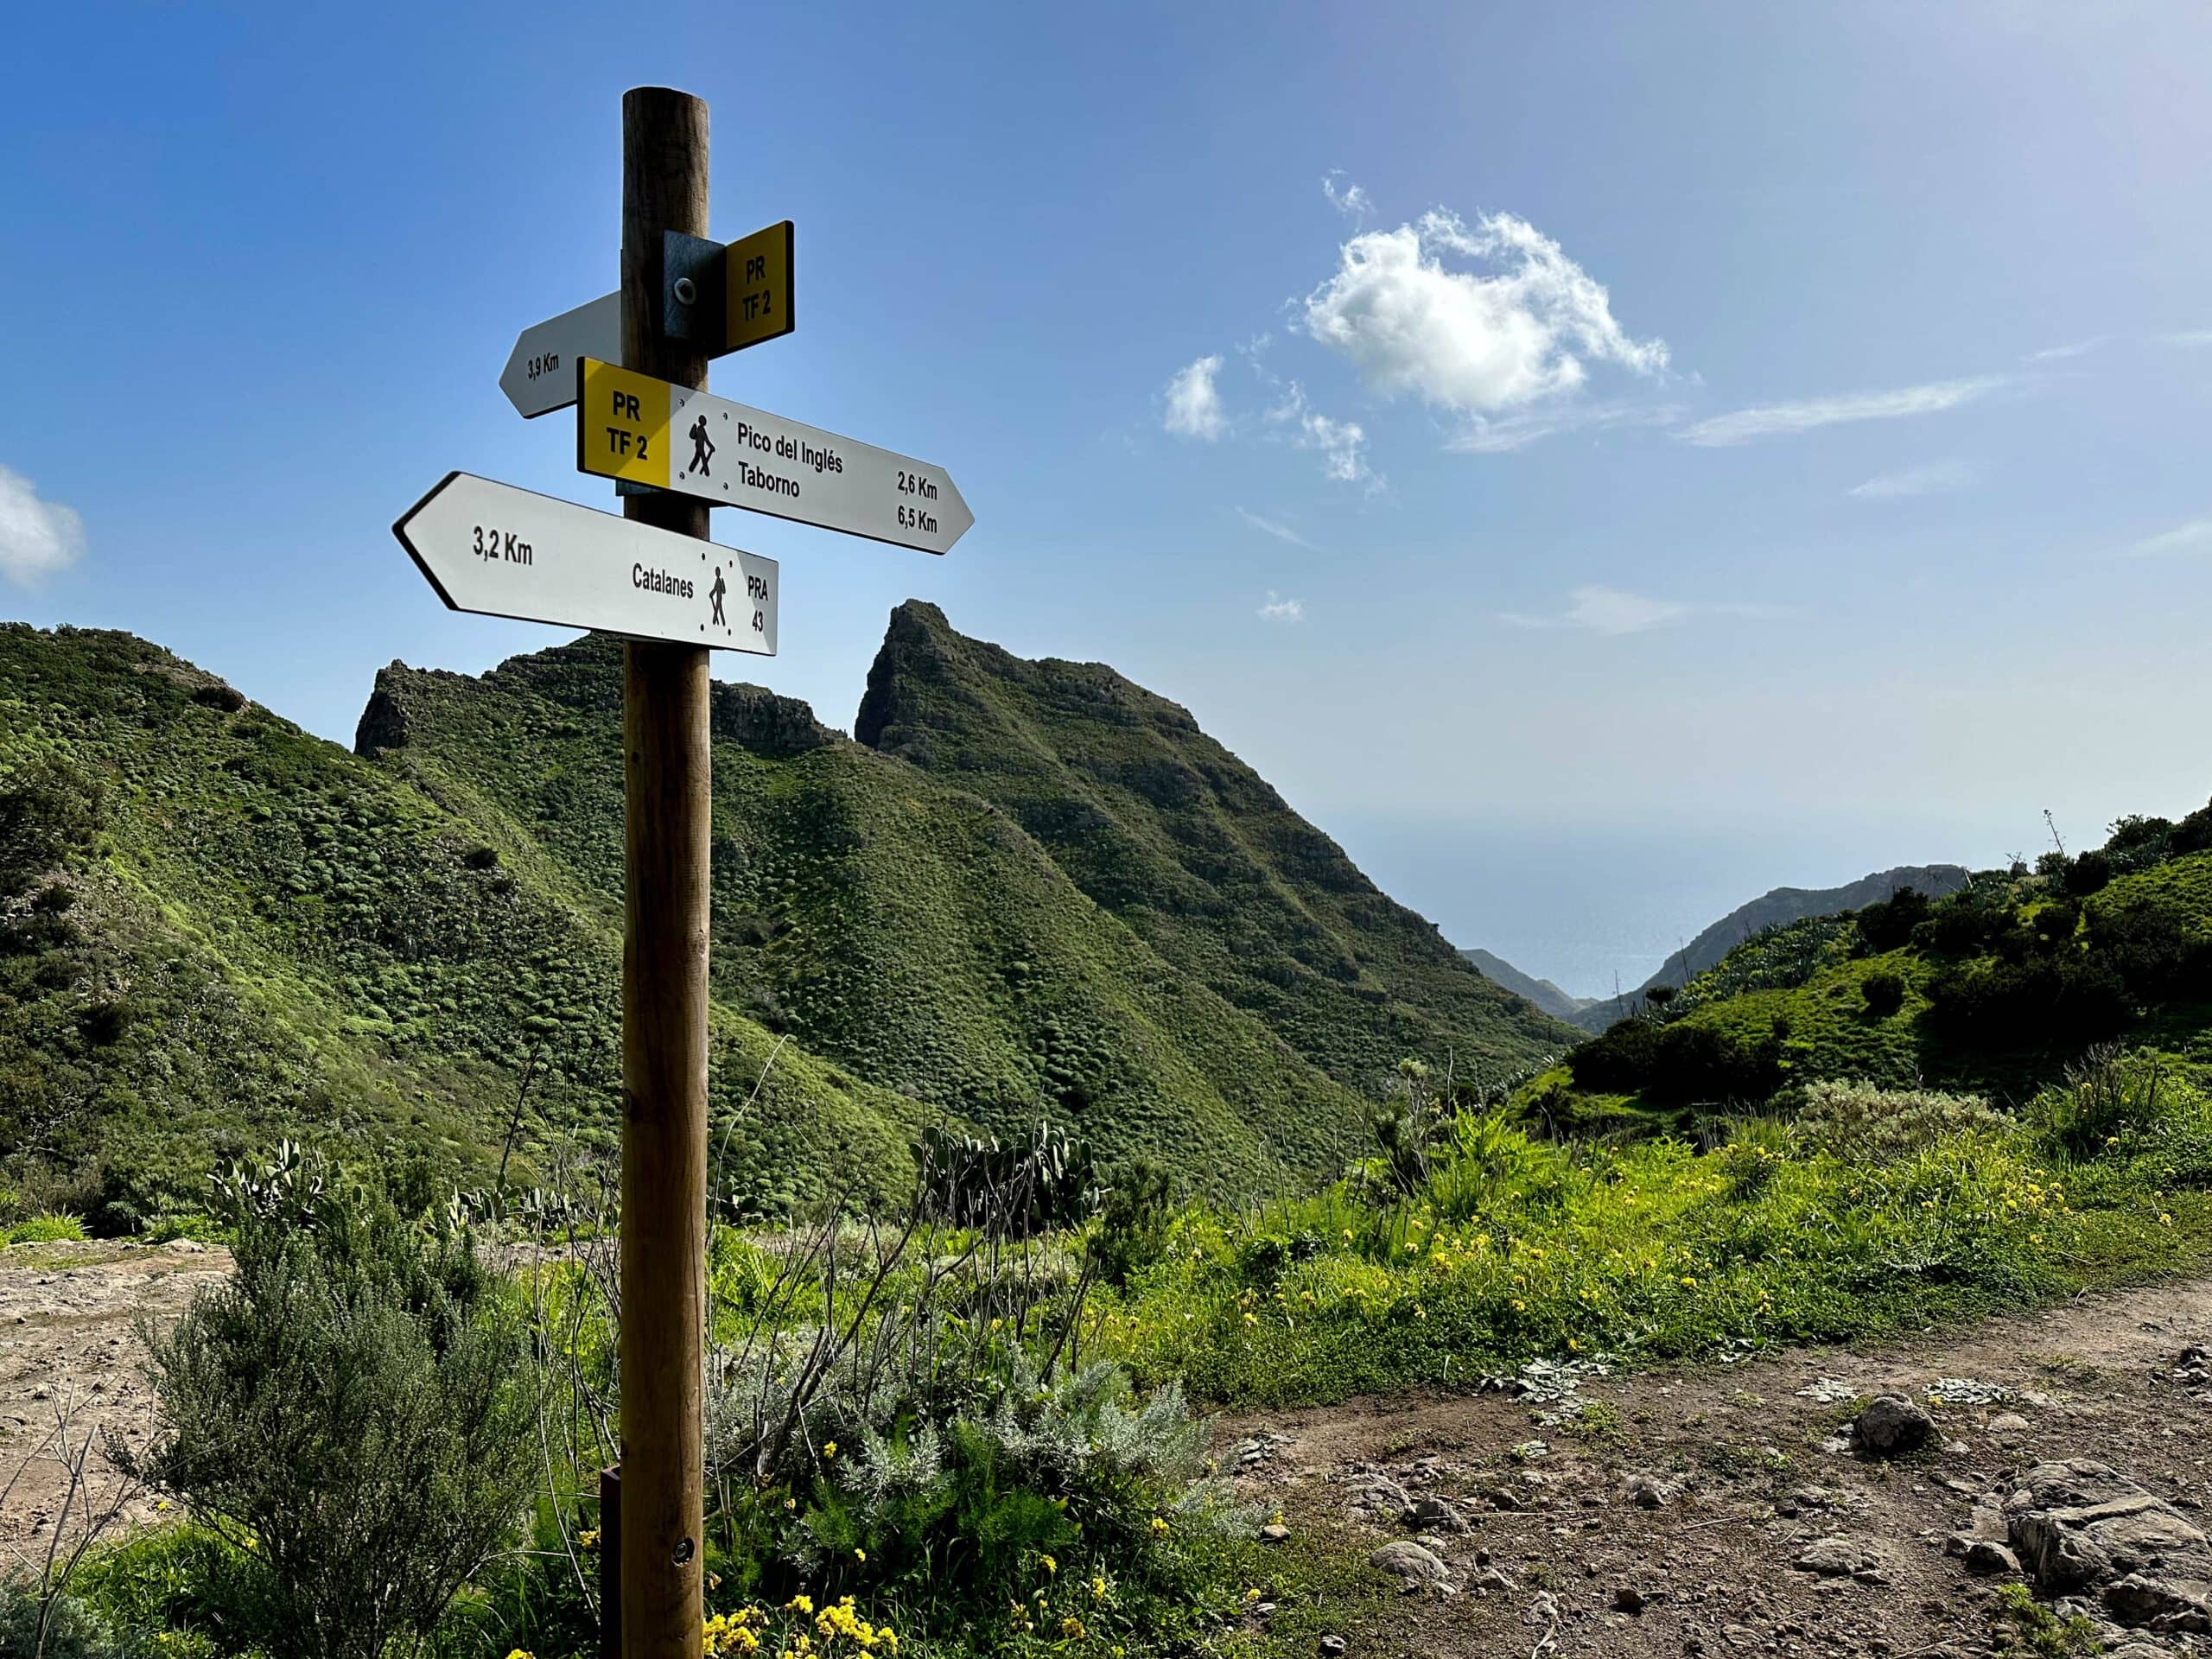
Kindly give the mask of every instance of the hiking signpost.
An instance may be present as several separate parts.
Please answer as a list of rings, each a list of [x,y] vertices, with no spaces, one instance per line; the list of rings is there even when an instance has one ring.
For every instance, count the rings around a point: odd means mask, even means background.
[[[773,655],[776,648],[776,563],[458,471],[449,474],[394,526],[397,535],[448,608],[604,631],[629,636]]]
[[[621,518],[463,473],[450,473],[393,526],[397,537],[448,607],[603,631],[626,637],[624,706],[626,833],[620,1303],[620,1465],[602,1474],[601,1659],[700,1659],[702,1638],[704,1340],[709,1036],[709,648],[776,653],[778,563],[708,541],[709,505],[728,505],[942,555],[974,519],[943,469],[705,394],[707,361],[792,332],[793,226],[784,220],[726,245],[707,239],[709,116],[702,100],[662,87],[625,93],[620,289],[523,331],[500,376],[501,389],[525,419],[577,404],[579,470],[618,480]]]

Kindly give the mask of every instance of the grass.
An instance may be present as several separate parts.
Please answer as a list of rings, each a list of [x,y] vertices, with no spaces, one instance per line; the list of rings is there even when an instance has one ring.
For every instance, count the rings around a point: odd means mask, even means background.
[[[0,1243],[8,1245],[64,1242],[84,1242],[86,1235],[82,1221],[75,1216],[48,1212],[30,1217],[0,1230]]]
[[[2067,1159],[2028,1127],[1959,1133],[1878,1163],[1796,1145],[1770,1128],[1707,1154],[1670,1141],[1607,1147],[1540,1142],[1496,1124],[1467,1128],[1427,1189],[1401,1202],[1376,1203],[1355,1183],[1243,1216],[1194,1209],[1178,1218],[1162,1259],[1101,1306],[1098,1341],[1145,1377],[1181,1376],[1198,1397],[1241,1404],[1314,1403],[1419,1385],[1471,1385],[1483,1372],[1510,1373],[1530,1357],[1577,1355],[1649,1362],[1771,1344],[1833,1341],[1974,1316],[2195,1265],[2212,1239],[2212,1196],[2190,1181],[2212,1128],[2212,1109],[2194,1092],[2163,1132],[2087,1161]]]

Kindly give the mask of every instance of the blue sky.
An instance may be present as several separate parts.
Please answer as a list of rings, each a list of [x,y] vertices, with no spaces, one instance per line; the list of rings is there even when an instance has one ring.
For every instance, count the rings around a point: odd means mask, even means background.
[[[2185,811],[2209,796],[2212,607],[2212,14],[2196,3],[2049,3],[1834,6],[97,6],[45,7],[13,19],[0,200],[10,387],[0,422],[0,614],[136,630],[342,741],[389,659],[474,671],[559,635],[443,612],[388,534],[390,520],[452,467],[604,505],[607,487],[575,474],[569,416],[518,421],[494,384],[516,331],[613,286],[620,91],[678,84],[714,106],[714,229],[729,238],[786,215],[798,223],[800,329],[715,367],[715,391],[948,467],[979,523],[944,560],[730,512],[717,537],[784,561],[780,658],[721,661],[849,724],[887,609],[911,594],[1019,652],[1103,659],[1182,703],[1446,932],[1586,992],[1637,979],[1719,911],[1775,883],[1827,884],[1896,861],[1989,861],[2037,846],[2046,805],[2076,843],[2125,810]]]

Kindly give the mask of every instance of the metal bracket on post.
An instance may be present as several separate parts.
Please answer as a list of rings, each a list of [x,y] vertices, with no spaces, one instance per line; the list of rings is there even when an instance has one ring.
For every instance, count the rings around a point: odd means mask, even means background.
[[[726,249],[722,244],[671,230],[664,230],[662,332],[664,338],[687,344],[709,358],[723,353],[727,302],[725,292]]]

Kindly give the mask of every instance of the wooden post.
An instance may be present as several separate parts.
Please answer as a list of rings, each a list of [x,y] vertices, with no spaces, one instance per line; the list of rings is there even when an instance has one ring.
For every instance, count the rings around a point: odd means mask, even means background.
[[[631,641],[626,652],[626,921],[624,968],[624,1109],[620,1215],[621,1628],[623,1659],[701,1659],[703,1559],[702,1384],[707,1147],[709,813],[709,652],[702,646]],[[625,93],[620,294],[625,365],[686,387],[705,387],[705,359],[661,334],[664,230],[704,237],[708,228],[709,124],[704,101],[666,88],[637,88]],[[625,517],[704,539],[708,534],[708,505],[671,493],[626,497]]]

